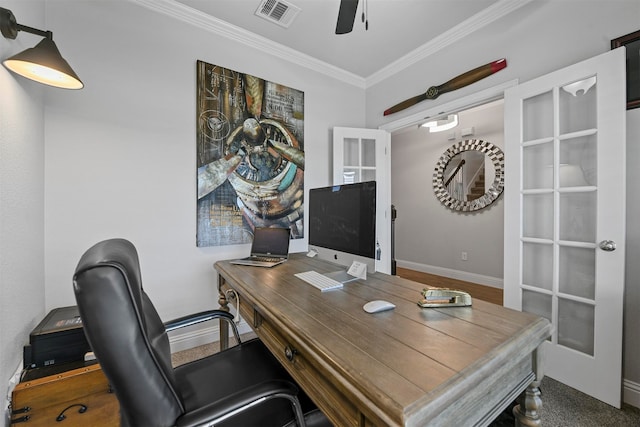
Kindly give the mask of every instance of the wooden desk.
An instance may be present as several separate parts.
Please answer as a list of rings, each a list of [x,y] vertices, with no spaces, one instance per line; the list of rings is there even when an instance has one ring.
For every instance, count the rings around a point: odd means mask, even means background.
[[[473,301],[473,307],[426,309],[417,306],[423,284],[379,273],[368,276],[367,280],[348,283],[341,289],[323,293],[293,275],[298,272],[312,270],[324,273],[339,270],[335,265],[296,254],[288,262],[270,269],[232,265],[228,261],[215,262],[222,309],[237,294],[241,314],[260,338],[336,426],[414,426],[431,425],[464,426],[486,426],[522,393],[527,402],[514,412],[522,425],[540,425],[537,409],[541,403],[538,386],[541,377],[538,348],[551,333],[551,325],[546,319],[477,300]],[[369,314],[362,310],[363,303],[378,299],[389,300],[397,306],[393,311]],[[226,346],[227,328],[221,328],[221,346]]]

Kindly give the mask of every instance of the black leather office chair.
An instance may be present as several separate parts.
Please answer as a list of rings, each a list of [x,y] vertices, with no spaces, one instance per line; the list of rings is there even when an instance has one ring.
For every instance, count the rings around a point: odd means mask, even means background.
[[[173,368],[167,331],[203,321],[222,318],[228,320],[238,341],[241,342],[231,314],[218,310],[209,311],[163,323],[142,287],[137,250],[128,240],[113,239],[101,242],[88,249],[79,262],[74,275],[74,290],[87,339],[119,401],[122,427],[148,427],[209,425],[232,426],[327,426],[331,425],[323,415],[298,388],[284,369],[259,340],[247,341],[208,357]]]

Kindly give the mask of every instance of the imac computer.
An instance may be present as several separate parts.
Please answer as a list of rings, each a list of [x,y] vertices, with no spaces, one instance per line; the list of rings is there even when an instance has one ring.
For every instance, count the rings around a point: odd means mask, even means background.
[[[309,193],[309,234],[308,241],[310,250],[316,253],[318,258],[338,264],[346,268],[326,275],[342,283],[356,279],[346,272],[355,260],[367,265],[367,272],[375,272],[376,236],[376,181],[371,181],[311,189]]]

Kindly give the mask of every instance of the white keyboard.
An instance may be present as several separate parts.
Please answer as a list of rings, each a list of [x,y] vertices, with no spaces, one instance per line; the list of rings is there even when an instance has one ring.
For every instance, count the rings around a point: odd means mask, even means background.
[[[342,288],[343,284],[322,274],[315,271],[308,271],[304,272],[295,274],[295,276],[310,284],[322,292]]]

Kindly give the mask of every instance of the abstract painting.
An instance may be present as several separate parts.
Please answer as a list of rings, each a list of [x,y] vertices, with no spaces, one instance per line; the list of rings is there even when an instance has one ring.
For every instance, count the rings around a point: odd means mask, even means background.
[[[239,244],[251,242],[254,227],[290,227],[292,238],[303,238],[304,184],[304,92],[246,74],[197,60],[197,247]]]

